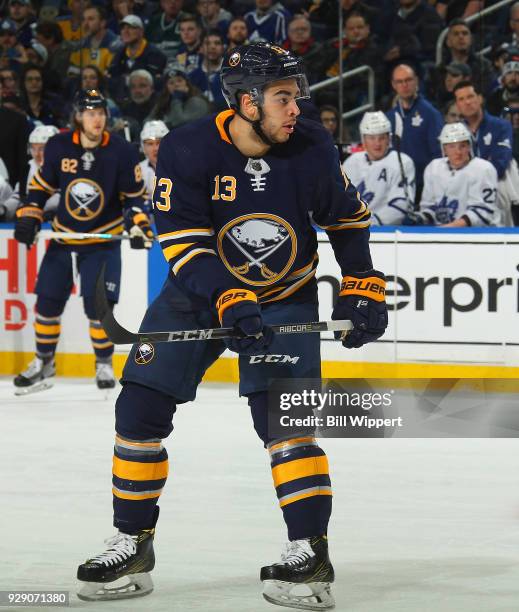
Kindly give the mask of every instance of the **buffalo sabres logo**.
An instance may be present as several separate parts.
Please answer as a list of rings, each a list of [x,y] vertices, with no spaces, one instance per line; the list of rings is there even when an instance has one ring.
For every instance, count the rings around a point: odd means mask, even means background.
[[[241,58],[241,56],[239,52],[234,52],[230,57],[228,61],[229,65],[232,67],[236,67],[239,63]]]
[[[67,187],[65,197],[66,209],[73,218],[80,221],[88,221],[98,216],[101,212],[104,206],[104,193],[98,184],[91,180],[83,178],[79,178],[71,182]]]
[[[154,355],[154,348],[152,344],[146,343],[141,343],[137,348],[135,355],[135,363],[139,365],[145,365],[149,363],[153,359]]]
[[[225,225],[219,232],[217,246],[222,261],[232,274],[247,284],[254,286],[265,286],[273,284],[279,280],[288,272],[294,261],[297,251],[297,239],[293,228],[287,221],[278,216],[270,214],[255,213],[234,219]]]

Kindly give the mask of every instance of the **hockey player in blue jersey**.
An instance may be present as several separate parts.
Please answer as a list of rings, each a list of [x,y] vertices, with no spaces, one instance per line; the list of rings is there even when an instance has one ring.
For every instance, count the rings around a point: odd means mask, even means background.
[[[52,224],[54,231],[65,232],[122,234],[124,227],[130,232],[133,248],[149,248],[153,240],[153,233],[147,216],[143,212],[143,196],[145,192],[136,151],[123,139],[106,131],[107,111],[106,99],[96,90],[79,91],[75,100],[76,130],[54,136],[46,144],[44,164],[34,175],[29,187],[26,203],[17,210],[14,238],[30,247],[33,243],[41,225],[45,203],[50,196],[59,190],[60,200]],[[96,381],[99,388],[109,388],[115,386],[112,364],[113,345],[106,336],[97,318],[94,301],[95,280],[100,266],[106,262],[108,297],[114,305],[118,299],[121,267],[120,242],[86,238],[82,240],[56,239],[51,241],[39,269],[35,291],[37,295],[35,328],[36,336],[36,356],[25,370],[14,379],[16,387],[34,390],[48,384],[45,380],[55,374],[54,357],[61,330],[60,318],[73,287],[73,253],[77,253],[77,266],[80,277],[84,309],[89,321],[90,335],[96,359]]]
[[[316,224],[328,233],[344,280],[332,317],[353,320],[354,329],[342,341],[347,348],[358,347],[381,336],[387,324],[384,275],[373,269],[369,249],[370,212],[342,171],[332,139],[320,124],[299,118],[298,98],[308,97],[308,85],[301,60],[268,42],[235,47],[224,58],[221,74],[223,91],[231,109],[169,132],[160,145],[153,202],[160,242],[171,269],[159,298],[148,308],[141,330],[206,328],[219,324],[241,330],[245,337],[224,342],[199,341],[194,349],[174,343],[134,345],[122,376],[123,388],[116,404],[116,437],[113,465],[114,524],[118,530],[103,553],[78,566],[78,577],[84,584],[78,596],[89,601],[147,594],[153,589],[149,573],[154,567],[153,539],[158,513],[157,503],[168,474],[168,454],[161,441],[173,431],[172,420],[178,404],[193,400],[204,372],[227,347],[239,354],[240,395],[248,397],[254,427],[269,452],[275,489],[288,530],[289,543],[282,562],[261,568],[266,600],[299,609],[328,609],[334,606],[330,586],[335,576],[328,555],[327,528],[331,510],[331,486],[326,455],[311,434],[281,440],[270,437],[267,425],[267,391],[269,378],[320,378],[320,340],[314,333],[293,337],[273,334],[270,325],[318,319],[316,273],[317,259]],[[270,354],[299,356],[284,363],[273,363],[250,356]],[[294,584],[306,584],[314,595],[304,598],[293,592]],[[124,576],[130,581],[121,590],[108,584]]]

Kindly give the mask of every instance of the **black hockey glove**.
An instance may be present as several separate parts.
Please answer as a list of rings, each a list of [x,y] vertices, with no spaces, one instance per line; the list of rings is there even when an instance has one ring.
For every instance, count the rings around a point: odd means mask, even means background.
[[[375,270],[365,272],[353,273],[343,278],[338,299],[332,314],[332,320],[351,320],[354,328],[344,336],[345,332],[335,332],[336,338],[341,339],[344,347],[349,348],[358,348],[367,343],[375,341],[382,336],[388,324],[388,318],[385,300],[385,290],[386,284],[384,275],[380,272]]]
[[[245,336],[239,339],[235,338],[224,340],[229,349],[242,355],[254,355],[264,353],[274,338],[274,333],[270,327],[264,325],[260,307],[257,302],[257,297],[252,291],[241,289],[233,289],[224,292],[217,301],[216,306],[221,326],[234,328]]]
[[[438,223],[433,213],[427,212],[410,211],[406,215],[401,225],[408,226],[412,226],[435,225]]]
[[[31,204],[17,208],[15,222],[14,237],[17,241],[27,245],[28,247],[32,246],[41,227],[43,216],[43,211],[35,205]]]
[[[131,249],[149,249],[153,246],[154,234],[148,216],[138,208],[136,207],[131,209],[132,214],[130,217],[131,225],[129,230],[130,242]]]

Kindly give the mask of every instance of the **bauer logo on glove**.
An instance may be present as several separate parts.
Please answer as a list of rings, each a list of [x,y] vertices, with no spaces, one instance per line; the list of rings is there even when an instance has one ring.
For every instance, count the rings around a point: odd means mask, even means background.
[[[336,333],[336,338],[341,339],[343,344],[347,348],[357,348],[369,342],[373,342],[383,335],[388,323],[387,308],[385,301],[386,284],[384,276],[381,272],[374,270],[364,272],[352,273],[344,277],[341,286],[338,299],[332,314],[332,319],[336,320],[347,319],[351,320],[353,324],[353,330],[347,333]]]

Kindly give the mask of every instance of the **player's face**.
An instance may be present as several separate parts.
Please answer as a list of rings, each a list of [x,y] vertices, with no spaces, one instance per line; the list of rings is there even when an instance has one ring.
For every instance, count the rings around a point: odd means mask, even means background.
[[[462,142],[444,144],[444,150],[445,154],[448,158],[450,165],[455,169],[460,168],[467,164],[470,159],[470,143],[466,141]]]
[[[38,167],[42,167],[44,160],[44,154],[45,144],[37,143],[39,144],[30,144],[30,152],[31,156],[36,163]]]
[[[80,113],[79,116],[82,130],[91,141],[96,141],[101,137],[106,125],[106,114],[103,108],[97,108],[95,109],[87,109]]]
[[[296,98],[299,94],[299,89],[295,79],[287,79],[272,83],[265,89],[264,94],[263,112],[264,118],[261,124],[262,129],[269,139],[276,143],[281,143],[286,142],[294,131],[297,118],[300,112],[296,102]]]
[[[481,111],[482,105],[482,97],[476,93],[473,87],[471,86],[458,89],[455,93],[455,98],[457,106],[462,116],[468,119],[477,115]]]
[[[389,146],[389,134],[385,134],[369,135],[365,135],[363,138],[364,146],[368,155],[371,160],[375,161],[380,159],[384,157],[386,153]]]
[[[143,142],[143,150],[146,157],[154,168],[156,166],[159,147],[160,145],[160,139],[150,139]]]

